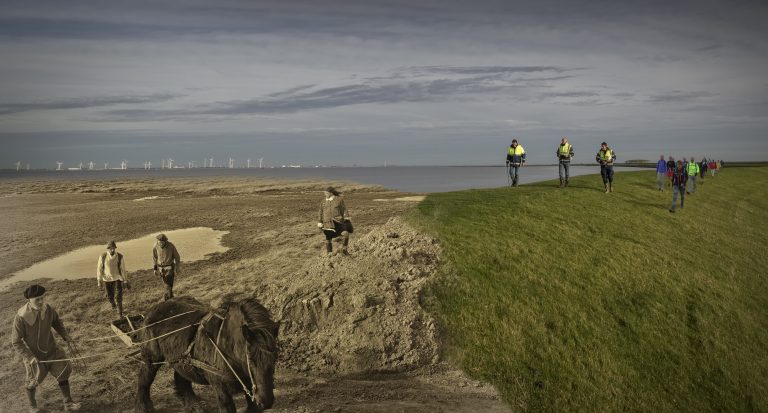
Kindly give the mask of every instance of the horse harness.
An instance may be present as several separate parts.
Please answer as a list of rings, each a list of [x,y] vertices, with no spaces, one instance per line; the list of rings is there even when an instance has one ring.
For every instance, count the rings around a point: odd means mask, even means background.
[[[194,346],[198,339],[206,338],[213,346],[215,350],[214,355],[214,363],[217,356],[221,356],[224,362],[241,385],[245,394],[254,402],[256,398],[256,386],[251,369],[248,348],[248,342],[246,338],[245,343],[245,352],[246,366],[252,387],[250,392],[243,381],[236,372],[219,348],[219,342],[223,328],[225,318],[213,312],[208,312],[196,325],[195,337],[190,343],[184,353],[172,361],[164,362],[170,364],[185,363],[221,377],[225,377],[226,373],[220,369],[194,357]],[[205,330],[206,323],[215,317],[221,320],[215,343]]]

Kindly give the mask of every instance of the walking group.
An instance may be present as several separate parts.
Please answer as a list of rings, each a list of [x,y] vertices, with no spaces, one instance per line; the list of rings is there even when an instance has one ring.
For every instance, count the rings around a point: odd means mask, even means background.
[[[712,178],[721,169],[724,163],[723,161],[715,161],[704,158],[700,162],[696,162],[694,157],[675,161],[674,157],[670,156],[666,161],[662,153],[656,167],[656,174],[658,191],[663,192],[668,183],[673,192],[672,201],[669,212],[675,214],[678,195],[680,199],[680,209],[684,207],[685,194],[691,195],[696,193],[697,189],[697,178],[700,179],[702,184],[708,170],[710,171]]]
[[[31,412],[41,412],[36,399],[36,389],[49,373],[56,379],[62,394],[64,411],[76,411],[80,409],[80,403],[73,401],[70,392],[69,378],[72,371],[71,359],[67,358],[67,354],[55,341],[53,331],[57,332],[70,348],[73,342],[56,310],[46,302],[46,290],[43,286],[35,284],[25,289],[24,294],[26,302],[17,312],[13,322],[12,337],[12,346],[22,358],[26,372],[25,389]],[[98,257],[96,275],[97,285],[100,289],[103,283],[107,300],[119,317],[123,318],[123,292],[131,287],[127,279],[126,262],[123,254],[117,252],[116,241],[110,241],[105,251]],[[159,234],[152,249],[154,274],[161,278],[165,289],[164,300],[172,298],[174,279],[179,270],[181,261],[179,254],[175,247],[164,234]]]
[[[596,154],[595,159],[600,166],[600,172],[606,193],[613,192],[614,169],[614,165],[616,158],[616,153],[608,146],[606,142],[602,142],[600,147]],[[526,164],[526,153],[523,147],[515,137],[508,149],[506,157],[506,164],[510,182],[510,186],[517,187],[519,182],[519,169]],[[569,186],[570,170],[570,165],[574,155],[574,150],[567,137],[563,137],[560,144],[557,149],[556,156],[558,161],[559,187],[562,188]]]

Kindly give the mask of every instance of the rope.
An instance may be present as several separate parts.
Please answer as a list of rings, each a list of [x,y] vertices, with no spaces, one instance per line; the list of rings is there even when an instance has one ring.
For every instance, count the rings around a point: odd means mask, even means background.
[[[133,334],[137,332],[152,326],[166,321],[177,317],[198,311],[196,310],[193,310],[175,315],[158,321],[139,328],[125,333],[126,334]],[[103,336],[82,340],[78,340],[81,341],[87,342],[90,341],[95,341],[116,338],[116,335],[113,334],[108,336]]]
[[[50,360],[39,360],[39,363],[51,363],[61,361],[68,361],[84,359],[96,357],[107,354],[117,351],[122,351],[124,348],[117,348],[105,352],[99,353],[93,355],[69,358]],[[136,345],[146,344],[147,343],[175,333],[196,325],[199,325],[199,323],[194,323],[178,329],[172,331],[150,339],[144,341],[133,343]]]
[[[234,370],[228,361],[219,348],[207,334],[206,337],[211,343],[230,369],[241,385],[246,395],[253,401],[255,400],[255,394],[250,392],[247,388],[244,383],[239,376]]]

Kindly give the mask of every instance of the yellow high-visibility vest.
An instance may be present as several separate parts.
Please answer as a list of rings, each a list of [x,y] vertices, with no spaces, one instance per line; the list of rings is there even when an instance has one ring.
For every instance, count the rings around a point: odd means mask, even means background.
[[[518,145],[514,148],[510,146],[508,149],[508,154],[512,156],[516,156],[514,155],[520,156],[524,154],[525,152],[522,146],[523,145]]]
[[[559,154],[563,156],[568,156],[570,153],[571,149],[571,145],[567,143],[565,144],[560,146],[559,149]]]

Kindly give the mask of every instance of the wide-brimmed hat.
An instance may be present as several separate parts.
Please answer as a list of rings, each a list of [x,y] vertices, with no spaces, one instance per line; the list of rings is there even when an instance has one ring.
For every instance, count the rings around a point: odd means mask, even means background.
[[[26,288],[23,294],[26,299],[29,299],[39,297],[45,294],[46,290],[43,286],[36,284],[35,284]]]
[[[168,239],[166,235],[161,233],[162,234],[160,234],[156,236],[157,240],[162,241],[167,241]]]
[[[116,250],[116,245],[115,241],[110,241],[107,245],[107,249],[115,248]]]

